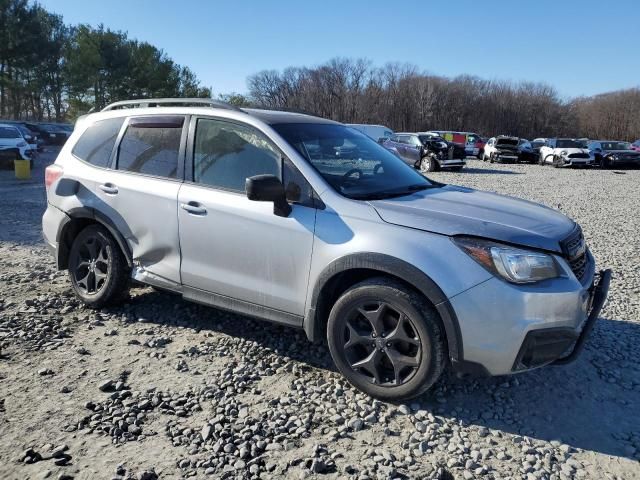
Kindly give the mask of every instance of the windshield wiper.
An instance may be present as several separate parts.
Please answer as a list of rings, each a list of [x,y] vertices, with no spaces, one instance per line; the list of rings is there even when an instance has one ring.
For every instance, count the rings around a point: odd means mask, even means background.
[[[426,189],[435,187],[435,185],[425,184],[416,184],[403,187],[402,189],[384,190],[376,192],[367,193],[350,195],[350,198],[364,200],[372,200],[385,199],[404,196]]]

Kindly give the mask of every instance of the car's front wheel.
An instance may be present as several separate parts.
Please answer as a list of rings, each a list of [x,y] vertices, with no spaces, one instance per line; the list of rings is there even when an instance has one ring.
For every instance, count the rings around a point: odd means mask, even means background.
[[[73,290],[76,296],[89,307],[96,308],[116,303],[124,298],[128,291],[128,266],[120,248],[109,232],[102,225],[90,225],[80,232],[73,242],[69,257],[69,274]]]
[[[355,387],[375,398],[387,401],[398,401],[417,396],[430,388],[442,374],[445,361],[444,341],[437,312],[422,296],[393,280],[381,277],[367,280],[352,287],[337,300],[330,313],[327,330],[329,348],[337,368]]]
[[[429,154],[422,157],[419,165],[421,173],[433,172],[439,169],[439,165],[437,160],[435,159],[433,155]]]

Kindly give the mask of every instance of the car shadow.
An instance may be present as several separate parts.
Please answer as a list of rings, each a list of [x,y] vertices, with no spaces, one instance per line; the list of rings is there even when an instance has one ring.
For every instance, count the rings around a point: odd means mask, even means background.
[[[596,325],[586,349],[574,364],[561,367],[547,367],[517,375],[486,378],[444,376],[430,392],[408,403],[468,425],[483,426],[503,432],[548,441],[557,440],[575,449],[584,449],[617,456],[635,457],[626,440],[640,431],[640,394],[640,354],[640,325],[634,322],[601,318]],[[158,324],[213,331],[255,342],[262,347],[311,367],[336,372],[326,344],[310,344],[302,331],[187,302],[177,296],[145,289],[134,296],[127,310]],[[112,313],[122,313],[123,309],[115,308]]]

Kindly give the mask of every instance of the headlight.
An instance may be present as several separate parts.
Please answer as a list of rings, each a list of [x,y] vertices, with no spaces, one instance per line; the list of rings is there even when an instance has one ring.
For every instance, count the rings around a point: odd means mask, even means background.
[[[509,282],[521,284],[537,282],[542,280],[559,277],[562,273],[553,256],[546,253],[522,249],[486,240],[466,237],[458,237],[453,240],[460,248],[482,266],[492,273],[501,277]]]
[[[569,153],[566,151],[562,151],[559,153],[563,156],[565,156]]]

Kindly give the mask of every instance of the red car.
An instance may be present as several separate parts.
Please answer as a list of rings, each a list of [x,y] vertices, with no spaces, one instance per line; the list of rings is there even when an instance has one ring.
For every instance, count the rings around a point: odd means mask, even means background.
[[[631,149],[636,151],[640,151],[640,139],[637,140],[631,144]]]

